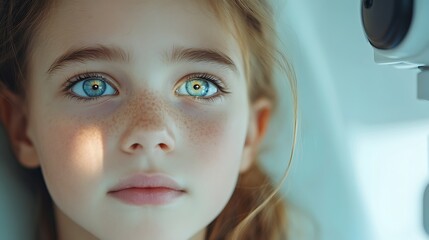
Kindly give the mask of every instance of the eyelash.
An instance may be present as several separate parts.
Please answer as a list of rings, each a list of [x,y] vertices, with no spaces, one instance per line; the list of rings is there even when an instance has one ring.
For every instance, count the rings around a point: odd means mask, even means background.
[[[215,85],[219,92],[209,97],[187,96],[199,101],[213,102],[219,98],[223,97],[226,93],[227,94],[231,93],[227,89],[223,82],[223,81],[212,75],[205,73],[194,73],[186,76],[181,82],[182,84],[185,82],[195,78],[199,78],[207,81]],[[115,88],[115,85],[105,78],[102,74],[96,73],[84,73],[78,75],[75,77],[69,79],[64,85],[63,91],[66,97],[76,100],[86,102],[93,101],[105,96],[89,97],[81,97],[76,95],[72,93],[70,89],[76,84],[81,81],[84,81],[90,78],[98,78],[104,81],[108,84]],[[116,90],[115,94],[117,94],[118,90],[114,89]]]
[[[213,102],[216,100],[221,99],[225,95],[230,93],[226,88],[224,85],[223,81],[212,75],[205,73],[196,73],[186,76],[185,79],[180,83],[182,84],[185,82],[195,78],[200,78],[209,82],[215,85],[219,92],[215,94],[213,96],[207,97],[189,96],[187,96],[192,98],[195,100],[200,101]]]
[[[105,96],[89,97],[81,97],[76,95],[72,93],[70,89],[76,84],[79,82],[84,81],[90,78],[98,78],[104,81],[108,84],[114,86],[112,83],[99,73],[84,73],[76,76],[68,80],[65,84],[63,91],[66,97],[68,97],[74,100],[76,100],[86,102],[93,101]],[[118,91],[115,89],[117,94]]]

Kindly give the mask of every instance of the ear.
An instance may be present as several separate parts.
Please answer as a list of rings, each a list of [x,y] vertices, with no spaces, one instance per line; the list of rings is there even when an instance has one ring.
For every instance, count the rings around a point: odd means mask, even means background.
[[[251,105],[250,116],[247,134],[243,152],[240,170],[241,173],[247,171],[254,162],[269,125],[272,110],[272,106],[271,102],[267,99],[261,98]]]
[[[7,90],[0,91],[0,119],[8,135],[15,156],[18,160],[24,167],[31,168],[35,168],[39,166],[39,162],[38,160],[36,151],[32,142],[28,136],[28,126],[27,115],[22,98],[11,92]]]

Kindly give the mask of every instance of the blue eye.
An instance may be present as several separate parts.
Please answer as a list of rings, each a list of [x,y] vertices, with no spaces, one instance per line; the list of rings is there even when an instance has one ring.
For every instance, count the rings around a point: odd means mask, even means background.
[[[117,92],[103,77],[99,76],[79,76],[77,80],[73,82],[69,88],[71,92],[79,98],[85,98],[83,99],[103,97],[101,96],[115,95]]]
[[[214,84],[211,81],[200,78],[191,78],[183,83],[176,91],[179,95],[187,95],[195,97],[201,97],[205,98],[210,97],[218,92],[218,87]]]

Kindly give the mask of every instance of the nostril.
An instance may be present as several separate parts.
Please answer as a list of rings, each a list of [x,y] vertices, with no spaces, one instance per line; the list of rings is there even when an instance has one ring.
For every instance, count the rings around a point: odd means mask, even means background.
[[[175,148],[175,143],[173,138],[165,131],[150,132],[144,131],[139,131],[131,133],[121,144],[121,150],[128,153],[133,154],[152,154],[156,152],[165,152],[165,153],[173,151]]]
[[[134,143],[130,148],[133,150],[138,150],[143,148],[140,144],[136,143]]]
[[[137,143],[132,144],[129,148],[131,151],[135,151],[142,150],[144,148],[141,144]],[[170,146],[164,143],[159,143],[158,146],[162,151],[166,151],[167,152],[171,150]]]
[[[168,151],[170,149],[168,145],[163,143],[160,143],[159,146],[163,151]]]

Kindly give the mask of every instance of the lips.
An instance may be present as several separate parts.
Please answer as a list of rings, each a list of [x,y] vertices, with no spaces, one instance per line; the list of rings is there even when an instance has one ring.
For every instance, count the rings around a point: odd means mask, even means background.
[[[171,178],[167,176],[159,174],[151,175],[143,174],[139,174],[130,177],[120,182],[109,190],[108,195],[117,199],[124,203],[134,205],[162,205],[170,203],[176,200],[185,194],[187,192],[178,183]]]

